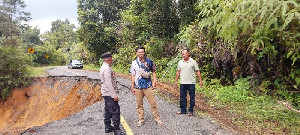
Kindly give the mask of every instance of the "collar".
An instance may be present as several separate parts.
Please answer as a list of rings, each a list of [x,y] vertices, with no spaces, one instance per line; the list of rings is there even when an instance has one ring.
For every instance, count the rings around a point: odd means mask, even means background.
[[[103,66],[108,66],[109,68],[109,64],[108,64],[104,62],[103,61]]]
[[[137,60],[140,64],[142,61],[141,62],[139,58],[137,58]],[[142,62],[146,61],[146,57],[144,57],[144,61]]]
[[[190,56],[188,61],[186,61],[183,59],[184,62],[188,63],[192,61],[193,60]]]

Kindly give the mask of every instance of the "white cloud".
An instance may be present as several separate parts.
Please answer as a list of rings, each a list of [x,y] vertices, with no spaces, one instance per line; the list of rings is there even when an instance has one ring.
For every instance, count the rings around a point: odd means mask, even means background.
[[[78,27],[77,16],[77,4],[76,0],[24,0],[26,5],[25,11],[27,11],[31,13],[31,17],[32,19],[29,23],[29,25],[34,27],[36,26],[41,30],[41,34],[47,31],[50,31],[51,27],[51,22],[55,21],[58,19],[64,20],[67,19],[69,20],[71,24],[73,24],[77,27]]]
[[[56,19],[60,19],[60,18],[48,18],[46,19],[40,19],[32,21],[29,22],[29,25],[33,27],[36,27],[40,29],[41,33],[45,33],[46,31],[50,31],[51,29],[51,24],[52,22],[58,20]],[[77,29],[78,25],[77,21],[73,21],[73,22],[70,20],[69,20],[71,24],[74,24]],[[61,19],[63,21],[66,19],[65,17],[65,19]]]

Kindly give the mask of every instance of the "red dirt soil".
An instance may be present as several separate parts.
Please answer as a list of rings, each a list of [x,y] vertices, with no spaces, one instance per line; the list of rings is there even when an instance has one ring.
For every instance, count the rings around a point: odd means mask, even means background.
[[[61,77],[57,78],[51,77],[46,78],[36,78],[33,85],[29,87],[17,90],[13,90],[11,96],[5,101],[0,102],[0,133],[13,133],[17,134],[23,130],[36,126],[40,126],[52,121],[60,120],[75,113],[80,111],[86,107],[96,102],[101,100],[100,85],[97,84],[97,81],[93,81],[92,79],[71,77]]]

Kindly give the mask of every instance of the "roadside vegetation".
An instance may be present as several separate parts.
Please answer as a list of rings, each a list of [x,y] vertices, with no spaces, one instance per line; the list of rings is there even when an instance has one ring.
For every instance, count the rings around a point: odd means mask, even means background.
[[[249,83],[250,78],[243,78],[235,80],[235,85],[225,86],[221,85],[220,80],[216,79],[206,80],[203,88],[197,87],[197,91],[205,96],[208,100],[210,105],[216,108],[221,108],[227,110],[233,114],[232,120],[237,124],[247,129],[253,133],[270,134],[296,134],[300,132],[299,123],[300,119],[299,112],[296,112],[288,108],[286,104],[281,102],[280,103],[281,99],[276,99],[271,96],[266,94],[262,94],[258,95],[252,92]],[[289,92],[285,91],[286,96],[289,96]],[[299,107],[294,107],[294,108],[299,110]],[[291,104],[288,105],[291,107]]]
[[[88,70],[96,71],[100,71],[100,66],[99,65],[91,64],[87,64],[89,65],[84,65],[83,69]]]
[[[0,94],[2,99],[6,99],[9,96],[12,89],[30,85],[29,78],[28,66],[31,62],[29,56],[25,55],[21,50],[17,50],[14,48],[8,47],[6,48],[0,48],[0,70],[1,68],[0,77],[0,88],[1,92]]]
[[[192,57],[199,63],[204,83],[204,88],[197,87],[197,91],[207,99],[209,104],[234,114],[233,120],[237,124],[253,133],[262,134],[296,134],[300,132],[300,32],[300,5],[299,0],[217,0],[203,1],[193,0],[189,1],[181,0],[176,1],[172,0],[149,1],[145,0],[113,0],[109,1],[97,0],[77,0],[78,6],[78,19],[80,27],[74,30],[74,25],[67,20],[57,20],[52,23],[51,30],[41,34],[39,29],[28,26],[26,22],[30,19],[30,14],[23,10],[26,5],[23,0],[10,1],[4,0],[0,5],[0,62],[1,71],[0,82],[1,98],[6,99],[12,89],[28,85],[26,80],[31,76],[37,76],[42,75],[42,71],[45,66],[67,65],[68,61],[72,59],[82,60],[85,69],[99,71],[101,63],[100,55],[108,51],[112,52],[115,61],[114,68],[117,72],[127,74],[132,60],[135,59],[135,48],[140,45],[145,46],[148,57],[152,58],[157,66],[157,78],[161,81],[173,84],[178,62],[181,58],[180,53],[181,49],[187,47],[191,50]]]
[[[42,67],[29,67],[30,78],[31,77],[44,77],[49,75],[46,73],[46,71],[47,69],[55,67],[56,66],[44,66]]]

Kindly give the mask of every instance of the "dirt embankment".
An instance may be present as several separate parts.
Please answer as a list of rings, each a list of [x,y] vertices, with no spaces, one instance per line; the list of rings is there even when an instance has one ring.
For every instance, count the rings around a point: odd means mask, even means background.
[[[12,95],[5,101],[0,102],[0,134],[7,133],[18,133],[28,128],[36,126],[40,126],[49,122],[59,120],[75,113],[96,102],[101,100],[100,85],[99,80],[95,80],[83,77],[48,77],[46,78],[35,78],[33,84],[29,87],[22,89],[17,90],[13,90]]]

